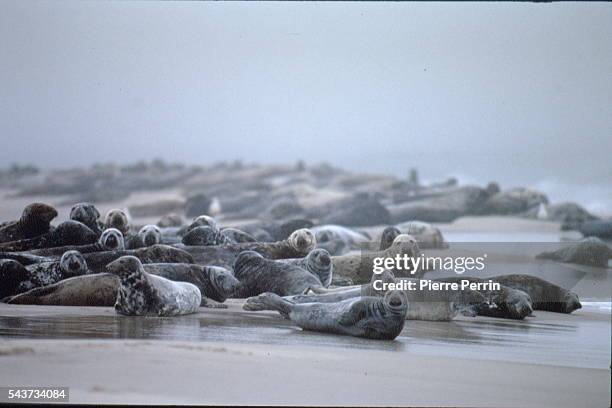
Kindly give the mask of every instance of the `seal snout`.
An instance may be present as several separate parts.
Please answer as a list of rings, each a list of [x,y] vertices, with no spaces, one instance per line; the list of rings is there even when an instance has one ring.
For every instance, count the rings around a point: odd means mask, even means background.
[[[384,297],[384,301],[391,310],[395,312],[402,312],[407,310],[407,297],[405,293],[401,291],[394,290],[386,293]]]

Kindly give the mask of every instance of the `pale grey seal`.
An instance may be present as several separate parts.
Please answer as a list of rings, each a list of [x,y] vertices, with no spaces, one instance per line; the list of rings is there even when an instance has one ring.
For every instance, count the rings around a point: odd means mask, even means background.
[[[201,302],[201,292],[195,285],[185,282],[174,282],[164,278],[146,273],[139,259],[133,256],[124,256],[107,265],[106,269],[111,273],[119,277],[120,282],[115,309],[117,313],[131,316],[135,315],[142,316],[150,315],[157,316],[171,316],[197,313]]]
[[[246,310],[259,310],[263,308],[276,310],[289,319],[295,324],[305,330],[323,332],[382,340],[393,340],[399,335],[404,326],[408,304],[405,294],[398,291],[390,291],[382,297],[358,297],[332,303],[294,303],[273,293],[265,293],[247,300],[243,307]]]

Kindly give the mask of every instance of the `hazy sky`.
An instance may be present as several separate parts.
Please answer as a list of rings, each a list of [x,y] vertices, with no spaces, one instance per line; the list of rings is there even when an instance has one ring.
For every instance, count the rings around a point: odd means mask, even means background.
[[[523,3],[459,4],[349,3],[59,2],[1,1],[0,6],[0,162],[34,162],[42,166],[64,166],[155,157],[199,163],[238,158],[248,161],[291,162],[300,157],[312,162],[326,160],[348,168],[405,175],[409,166],[419,166],[423,178],[434,179],[456,174],[467,180],[497,179],[505,183],[570,183],[592,189],[612,187],[612,4]]]

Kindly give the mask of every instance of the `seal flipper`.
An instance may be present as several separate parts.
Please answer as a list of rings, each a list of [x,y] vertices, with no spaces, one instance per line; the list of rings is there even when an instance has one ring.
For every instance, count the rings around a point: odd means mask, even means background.
[[[292,309],[294,303],[270,292],[266,292],[257,296],[248,298],[244,304],[242,309],[250,311],[271,310],[275,310],[285,317],[288,317]]]
[[[228,306],[219,302],[213,300],[209,298],[202,296],[202,300],[200,306],[201,307],[211,308],[222,309],[226,309],[229,307]]]

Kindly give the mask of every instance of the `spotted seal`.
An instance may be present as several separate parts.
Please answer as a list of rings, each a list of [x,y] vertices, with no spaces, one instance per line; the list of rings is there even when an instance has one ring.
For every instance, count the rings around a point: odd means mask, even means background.
[[[485,297],[488,302],[477,309],[477,315],[521,320],[531,315],[533,311],[532,301],[529,295],[523,291],[502,285],[500,290],[479,290]],[[464,276],[450,277],[434,279],[434,281],[461,283],[461,281],[466,280],[470,282],[479,283],[487,282],[487,279],[483,279]]]
[[[118,314],[133,316],[144,316],[148,315],[157,316],[172,316],[189,314],[198,312],[201,301],[201,292],[195,285],[185,282],[174,282],[165,278],[147,273],[144,269],[139,259],[133,256],[124,256],[106,265],[107,271],[119,277],[120,284],[115,305],[115,309]]]
[[[27,251],[36,249],[76,245],[82,245],[94,243],[98,240],[98,235],[82,223],[72,220],[68,220],[60,224],[49,232],[32,238],[9,242],[0,243],[0,251],[11,251],[15,252],[22,251]]]
[[[33,238],[50,232],[51,228],[50,223],[58,214],[56,209],[49,205],[42,203],[32,203],[25,207],[19,220],[11,221],[0,225],[0,243],[24,240]]]
[[[491,277],[490,279],[503,285],[525,292],[530,296],[534,310],[541,310],[568,314],[582,307],[577,294],[545,280],[535,276],[520,274],[511,274]]]
[[[284,259],[278,261],[280,262],[292,264],[297,266],[313,274],[318,277],[324,287],[327,287],[331,284],[333,275],[333,266],[329,252],[321,248],[316,248],[308,253],[306,257],[302,258]]]
[[[101,234],[103,230],[103,226],[99,219],[100,217],[100,213],[96,207],[90,203],[84,202],[82,203],[77,203],[71,208],[69,218],[72,220],[80,222],[89,227],[93,231],[97,234]]]
[[[537,255],[535,259],[547,259],[554,260],[566,263],[573,263],[599,267],[607,267],[609,259],[612,258],[612,251],[601,239],[594,237],[588,237],[580,241],[572,243],[565,247],[555,251],[544,252]]]
[[[68,251],[62,255],[61,259],[58,261],[35,264],[25,267],[20,267],[14,264],[15,261],[4,262],[2,273],[3,277],[3,297],[12,295],[26,291],[36,287],[46,286],[70,277],[86,274],[88,271],[86,262],[81,254],[76,251]]]
[[[120,250],[124,250],[124,239],[120,231],[114,228],[110,228],[103,231],[96,243],[84,245],[70,245],[57,247],[43,248],[29,251],[29,254],[44,257],[60,257],[64,252],[72,250],[77,251],[83,254],[94,252]]]
[[[98,252],[89,253],[83,255],[91,272],[95,273],[104,272],[107,264],[121,257],[130,255],[138,258],[141,262],[146,264],[153,263],[194,263],[193,257],[188,253],[178,248],[160,244],[149,247],[146,247],[133,250],[122,250]]]
[[[313,233],[307,229],[303,229],[293,232],[287,240],[269,243],[260,242],[229,244],[213,246],[187,246],[178,244],[174,246],[180,248],[190,253],[193,257],[196,263],[206,265],[212,265],[226,267],[232,267],[237,256],[244,251],[254,251],[259,253],[270,259],[281,259],[302,257],[307,255],[317,244]]]
[[[120,231],[125,237],[128,235],[130,228],[130,224],[129,219],[127,215],[123,210],[117,209],[111,209],[106,214],[104,222],[105,228],[114,228]]]
[[[108,273],[97,273],[84,275],[66,279],[51,285],[30,290],[7,299],[7,303],[16,304],[28,304],[74,306],[114,306],[119,288],[119,280],[115,275]],[[199,288],[202,296],[201,306],[208,307],[225,307],[211,301],[223,303],[236,288],[239,283],[229,270],[218,267],[212,267],[189,264],[171,264],[143,264],[144,271],[174,281],[191,283]]]
[[[243,251],[236,259],[234,265],[234,275],[241,282],[231,297],[238,298],[244,298],[258,295],[265,292],[272,292],[282,296],[299,294],[303,293],[312,287],[320,287],[322,284],[318,277],[307,271],[297,266],[264,258],[261,254],[253,251]]]
[[[323,332],[382,340],[394,340],[403,329],[408,307],[408,302],[404,293],[397,291],[390,291],[382,297],[357,297],[331,303],[295,303],[272,293],[265,293],[255,297],[249,298],[243,306],[244,310],[259,310],[262,306],[267,309],[276,310],[289,319],[295,324],[305,330]]]

